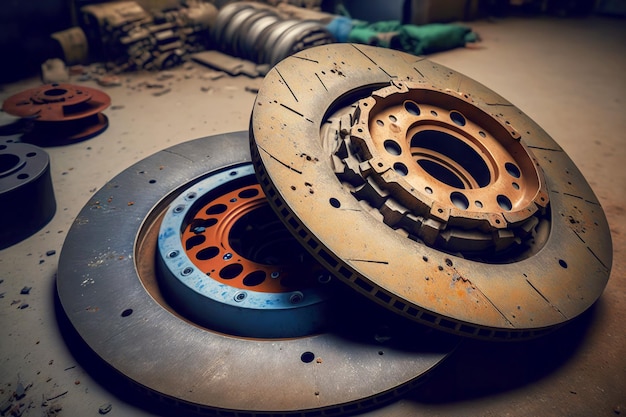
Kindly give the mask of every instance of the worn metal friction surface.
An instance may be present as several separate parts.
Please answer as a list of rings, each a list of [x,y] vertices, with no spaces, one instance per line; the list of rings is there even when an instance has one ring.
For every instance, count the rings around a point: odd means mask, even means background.
[[[3,110],[10,114],[24,118],[31,118],[34,124],[32,130],[24,135],[23,141],[33,142],[42,146],[76,142],[90,138],[104,131],[108,126],[108,119],[101,112],[110,105],[111,99],[107,94],[97,89],[88,87],[61,83],[56,83],[42,86],[23,91],[8,98],[3,104]]]
[[[448,68],[402,52],[360,45],[337,44],[308,49],[279,63],[268,73],[254,106],[250,128],[252,154],[259,180],[271,203],[289,229],[318,260],[353,288],[402,316],[451,332],[477,338],[506,340],[535,337],[578,316],[598,299],[608,280],[612,259],[611,239],[603,209],[581,173],[559,145],[515,106],[484,86]]]
[[[57,289],[61,305],[78,333],[97,354],[115,369],[153,394],[165,397],[186,411],[204,413],[209,409],[226,414],[236,412],[248,415],[338,415],[382,404],[411,388],[454,348],[457,338],[443,338],[428,328],[406,321],[353,293],[342,291],[339,282],[331,281],[340,311],[328,330],[300,337],[267,339],[243,337],[218,332],[189,320],[168,302],[155,264],[161,223],[168,210],[176,210],[178,198],[188,202],[192,191],[199,197],[202,181],[250,167],[247,131],[200,139],[175,146],[148,157],[119,174],[94,195],[76,218],[62,249],[57,276]],[[210,215],[218,210],[211,205],[202,211]],[[248,207],[244,204],[234,206],[236,210]],[[190,266],[181,264],[181,274]],[[209,226],[195,223],[194,228]]]

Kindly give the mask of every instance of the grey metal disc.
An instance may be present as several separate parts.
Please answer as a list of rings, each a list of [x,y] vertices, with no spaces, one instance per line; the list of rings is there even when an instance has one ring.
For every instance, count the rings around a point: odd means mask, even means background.
[[[418,382],[454,348],[457,339],[442,338],[420,326],[418,330],[413,323],[400,324],[393,313],[388,316],[362,304],[352,293],[337,292],[344,311],[346,325],[317,334],[286,339],[265,339],[238,337],[221,333],[199,326],[182,317],[165,302],[154,274],[154,239],[158,230],[158,218],[179,193],[217,170],[250,163],[247,132],[238,132],[204,138],[181,144],[157,153],[133,165],[111,180],[91,198],[75,220],[63,247],[58,268],[57,289],[61,304],[71,323],[90,348],[113,368],[150,392],[201,411],[207,409],[251,415],[337,415],[381,404],[405,392]]]

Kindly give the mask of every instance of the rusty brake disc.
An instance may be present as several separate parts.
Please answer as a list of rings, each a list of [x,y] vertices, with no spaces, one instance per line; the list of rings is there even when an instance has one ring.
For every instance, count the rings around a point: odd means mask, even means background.
[[[88,139],[104,131],[108,126],[108,118],[101,112],[110,105],[111,99],[106,93],[93,88],[69,84],[55,83],[34,88],[23,91],[6,99],[2,108],[8,113],[19,117],[33,119],[33,128],[23,136],[21,140],[35,143],[42,146],[73,143],[79,141]]]
[[[506,340],[534,337],[562,324],[582,313],[601,295],[609,276],[612,259],[610,234],[602,208],[585,179],[560,146],[520,110],[484,86],[456,72],[422,58],[391,50],[359,45],[337,44],[306,50],[279,63],[266,77],[254,106],[250,128],[252,154],[259,180],[273,207],[296,238],[328,269],[361,293],[405,317],[447,331],[477,338]]]

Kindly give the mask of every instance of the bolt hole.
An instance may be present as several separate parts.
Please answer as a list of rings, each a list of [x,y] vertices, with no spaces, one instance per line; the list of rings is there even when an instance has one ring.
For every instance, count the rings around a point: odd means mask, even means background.
[[[432,110],[430,111],[432,112],[430,112],[432,116],[437,117],[438,115],[436,111]]]
[[[501,208],[506,211],[510,211],[512,208],[512,204],[509,198],[503,195],[498,195],[497,198],[497,202],[500,207]]]
[[[402,150],[400,146],[396,141],[389,139],[388,139],[384,141],[384,147],[386,151],[390,154],[394,156],[399,156],[402,152]]]
[[[467,210],[469,206],[469,201],[465,195],[459,192],[453,192],[450,196],[451,202],[458,208],[463,210]]]
[[[569,266],[568,265],[564,260],[561,259],[558,261],[560,266],[565,269]]]
[[[219,275],[222,279],[228,280],[233,279],[238,276],[240,275],[243,270],[243,266],[241,264],[235,263],[234,264],[230,264],[226,266],[220,270]]]
[[[335,198],[330,198],[329,201],[330,205],[335,208],[340,208],[341,206],[341,204],[339,200]]]
[[[406,101],[404,104],[405,110],[410,114],[414,116],[419,116],[421,112],[418,106],[415,102],[411,101]]]
[[[398,162],[393,165],[395,172],[402,176],[404,176],[408,175],[408,168],[402,163]]]
[[[447,258],[446,257],[445,262],[448,267],[452,267],[453,265],[453,263],[451,259]]]
[[[194,270],[192,267],[185,267],[181,273],[183,276],[187,276],[191,274]]]
[[[394,123],[398,120],[397,119],[394,115],[390,115],[389,118],[389,120],[393,123]]]
[[[128,308],[130,309],[126,309],[121,313],[121,317],[126,317],[130,316],[133,312],[133,309]]]
[[[30,176],[28,174],[22,173],[17,176],[17,179],[24,180],[22,179],[26,179]]]
[[[217,256],[220,252],[219,248],[215,246],[211,246],[203,249],[198,252],[195,257],[199,260],[208,260],[213,258]]]
[[[383,354],[384,356],[384,352],[382,351],[378,351],[378,355],[382,356]]]
[[[25,155],[28,157],[32,157],[36,156],[36,152],[30,152]]]
[[[157,182],[157,180],[153,179],[152,179],[148,181],[150,182],[148,183],[153,184]]]
[[[175,250],[170,252],[167,255],[168,258],[174,258],[178,256],[179,255],[179,251]]]
[[[238,195],[238,197],[244,199],[255,197],[259,194],[259,190],[256,188],[251,188],[241,191]]]
[[[515,178],[520,178],[521,174],[521,173],[519,169],[515,164],[508,162],[506,163],[505,164],[505,168],[508,174]]]
[[[481,131],[478,132],[481,137],[485,138],[486,136],[485,132]]]
[[[518,185],[515,181],[514,183],[513,181],[512,186],[515,190],[519,190],[520,188],[519,183]]]
[[[476,207],[479,208],[483,208],[483,204],[482,202],[477,200],[477,201],[474,202]]]
[[[377,125],[382,126],[380,127],[384,126],[384,122],[383,121],[379,119],[379,120],[376,121]]]
[[[303,363],[312,363],[315,358],[315,354],[312,352],[308,351],[303,353],[302,354],[300,358]]]
[[[428,187],[425,187],[425,192],[428,194],[433,194],[433,192],[432,188]]]
[[[466,122],[466,119],[461,113],[454,111],[450,113],[450,118],[456,125],[461,126],[465,126]]]

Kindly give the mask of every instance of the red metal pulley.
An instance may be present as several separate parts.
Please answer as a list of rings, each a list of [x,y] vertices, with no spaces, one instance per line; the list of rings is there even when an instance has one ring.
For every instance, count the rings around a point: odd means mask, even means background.
[[[60,84],[54,83],[26,90],[10,97],[4,102],[2,108],[5,112],[19,117],[33,119],[32,128],[23,136],[22,141],[32,142],[42,146],[66,144],[91,138],[105,130],[108,126],[108,118],[101,112],[109,106],[111,101],[110,97],[102,91],[93,88],[68,84]]]

